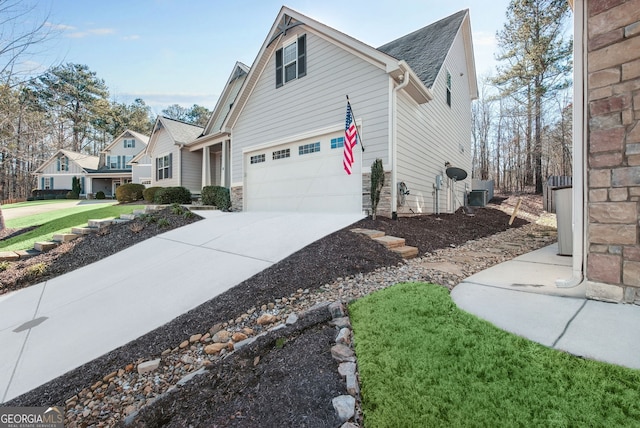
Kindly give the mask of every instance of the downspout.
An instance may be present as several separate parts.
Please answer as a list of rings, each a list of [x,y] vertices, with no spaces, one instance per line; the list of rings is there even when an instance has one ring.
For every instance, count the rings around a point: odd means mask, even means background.
[[[556,280],[556,287],[561,288],[576,287],[584,282],[584,265],[586,245],[587,228],[585,217],[587,210],[587,193],[588,189],[585,184],[587,175],[586,168],[585,155],[587,148],[588,125],[587,116],[587,93],[588,89],[586,72],[587,68],[587,52],[585,43],[587,11],[585,9],[585,2],[579,1],[574,3],[574,42],[574,59],[574,75],[573,158],[574,166],[573,170],[572,215],[573,231],[572,272],[571,278]]]
[[[397,92],[406,87],[409,83],[409,71],[405,71],[401,83],[393,89],[392,96],[392,122],[391,127],[392,149],[392,153],[391,166],[392,170],[391,187],[391,196],[392,200],[391,202],[392,218],[397,220],[397,191],[398,193],[397,184]]]

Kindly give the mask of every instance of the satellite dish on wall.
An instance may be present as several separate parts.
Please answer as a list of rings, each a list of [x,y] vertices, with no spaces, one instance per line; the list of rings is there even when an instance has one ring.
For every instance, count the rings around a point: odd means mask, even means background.
[[[446,174],[450,179],[454,180],[459,181],[463,180],[467,178],[467,172],[463,169],[456,167],[450,167],[446,169]]]

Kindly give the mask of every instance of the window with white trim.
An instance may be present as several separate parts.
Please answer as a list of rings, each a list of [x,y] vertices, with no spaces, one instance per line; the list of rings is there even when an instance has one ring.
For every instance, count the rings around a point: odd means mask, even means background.
[[[266,161],[266,157],[265,154],[261,154],[252,156],[251,155],[250,162],[252,164],[262,163]]]
[[[272,152],[272,159],[275,160],[279,159],[288,158],[290,157],[290,149],[288,148],[286,149],[279,150]]]
[[[147,186],[150,186],[151,184],[151,179],[140,179],[140,184]]]
[[[338,137],[340,138],[335,138],[331,139],[331,149],[343,148],[344,146],[344,137]]]
[[[43,184],[43,188],[46,190],[51,189],[51,178],[49,177],[44,177]]]
[[[299,155],[303,155],[318,152],[320,151],[320,142],[315,142],[317,143],[312,143],[299,146]]]
[[[124,148],[135,148],[135,139],[124,139]]]
[[[130,163],[133,158],[133,156],[126,156],[124,157],[125,167],[127,169],[132,169],[132,165]]]
[[[60,171],[67,171],[69,170],[69,166],[68,159],[67,157],[63,155],[58,158],[58,165],[57,170]]]

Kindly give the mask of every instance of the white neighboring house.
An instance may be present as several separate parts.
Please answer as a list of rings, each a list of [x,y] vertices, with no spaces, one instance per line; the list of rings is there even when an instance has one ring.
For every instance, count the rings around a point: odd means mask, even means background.
[[[222,164],[230,164],[230,186],[233,206],[247,210],[273,210],[359,212],[370,208],[370,167],[376,158],[382,159],[386,178],[378,214],[389,216],[406,213],[452,212],[463,203],[465,188],[470,187],[470,177],[456,183],[446,177],[446,164],[471,172],[471,101],[477,97],[477,85],[468,10],[463,10],[376,49],[287,7],[283,7],[270,30],[229,113],[220,128],[231,136],[230,150],[223,152]],[[356,145],[353,173],[347,176],[342,165],[347,94],[366,150]],[[403,182],[410,193],[403,199],[398,191]]]
[[[150,176],[150,165],[138,164],[132,162],[140,152],[144,152],[149,141],[149,137],[134,131],[126,130],[104,149],[99,157],[65,150],[59,150],[33,173],[37,176],[37,185],[39,190],[71,190],[74,176],[80,180],[82,197],[92,197],[99,191],[104,192],[107,197],[114,197],[117,187],[126,183],[133,182],[134,175],[138,178]]]

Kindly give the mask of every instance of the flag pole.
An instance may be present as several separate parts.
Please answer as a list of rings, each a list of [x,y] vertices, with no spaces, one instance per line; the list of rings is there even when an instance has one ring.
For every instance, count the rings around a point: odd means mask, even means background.
[[[356,128],[356,133],[357,137],[360,141],[361,149],[363,153],[365,151],[365,147],[364,146],[356,124],[355,130]],[[352,107],[350,104],[350,100],[348,95],[346,95],[347,103],[349,104],[354,123],[356,123],[356,118]]]

